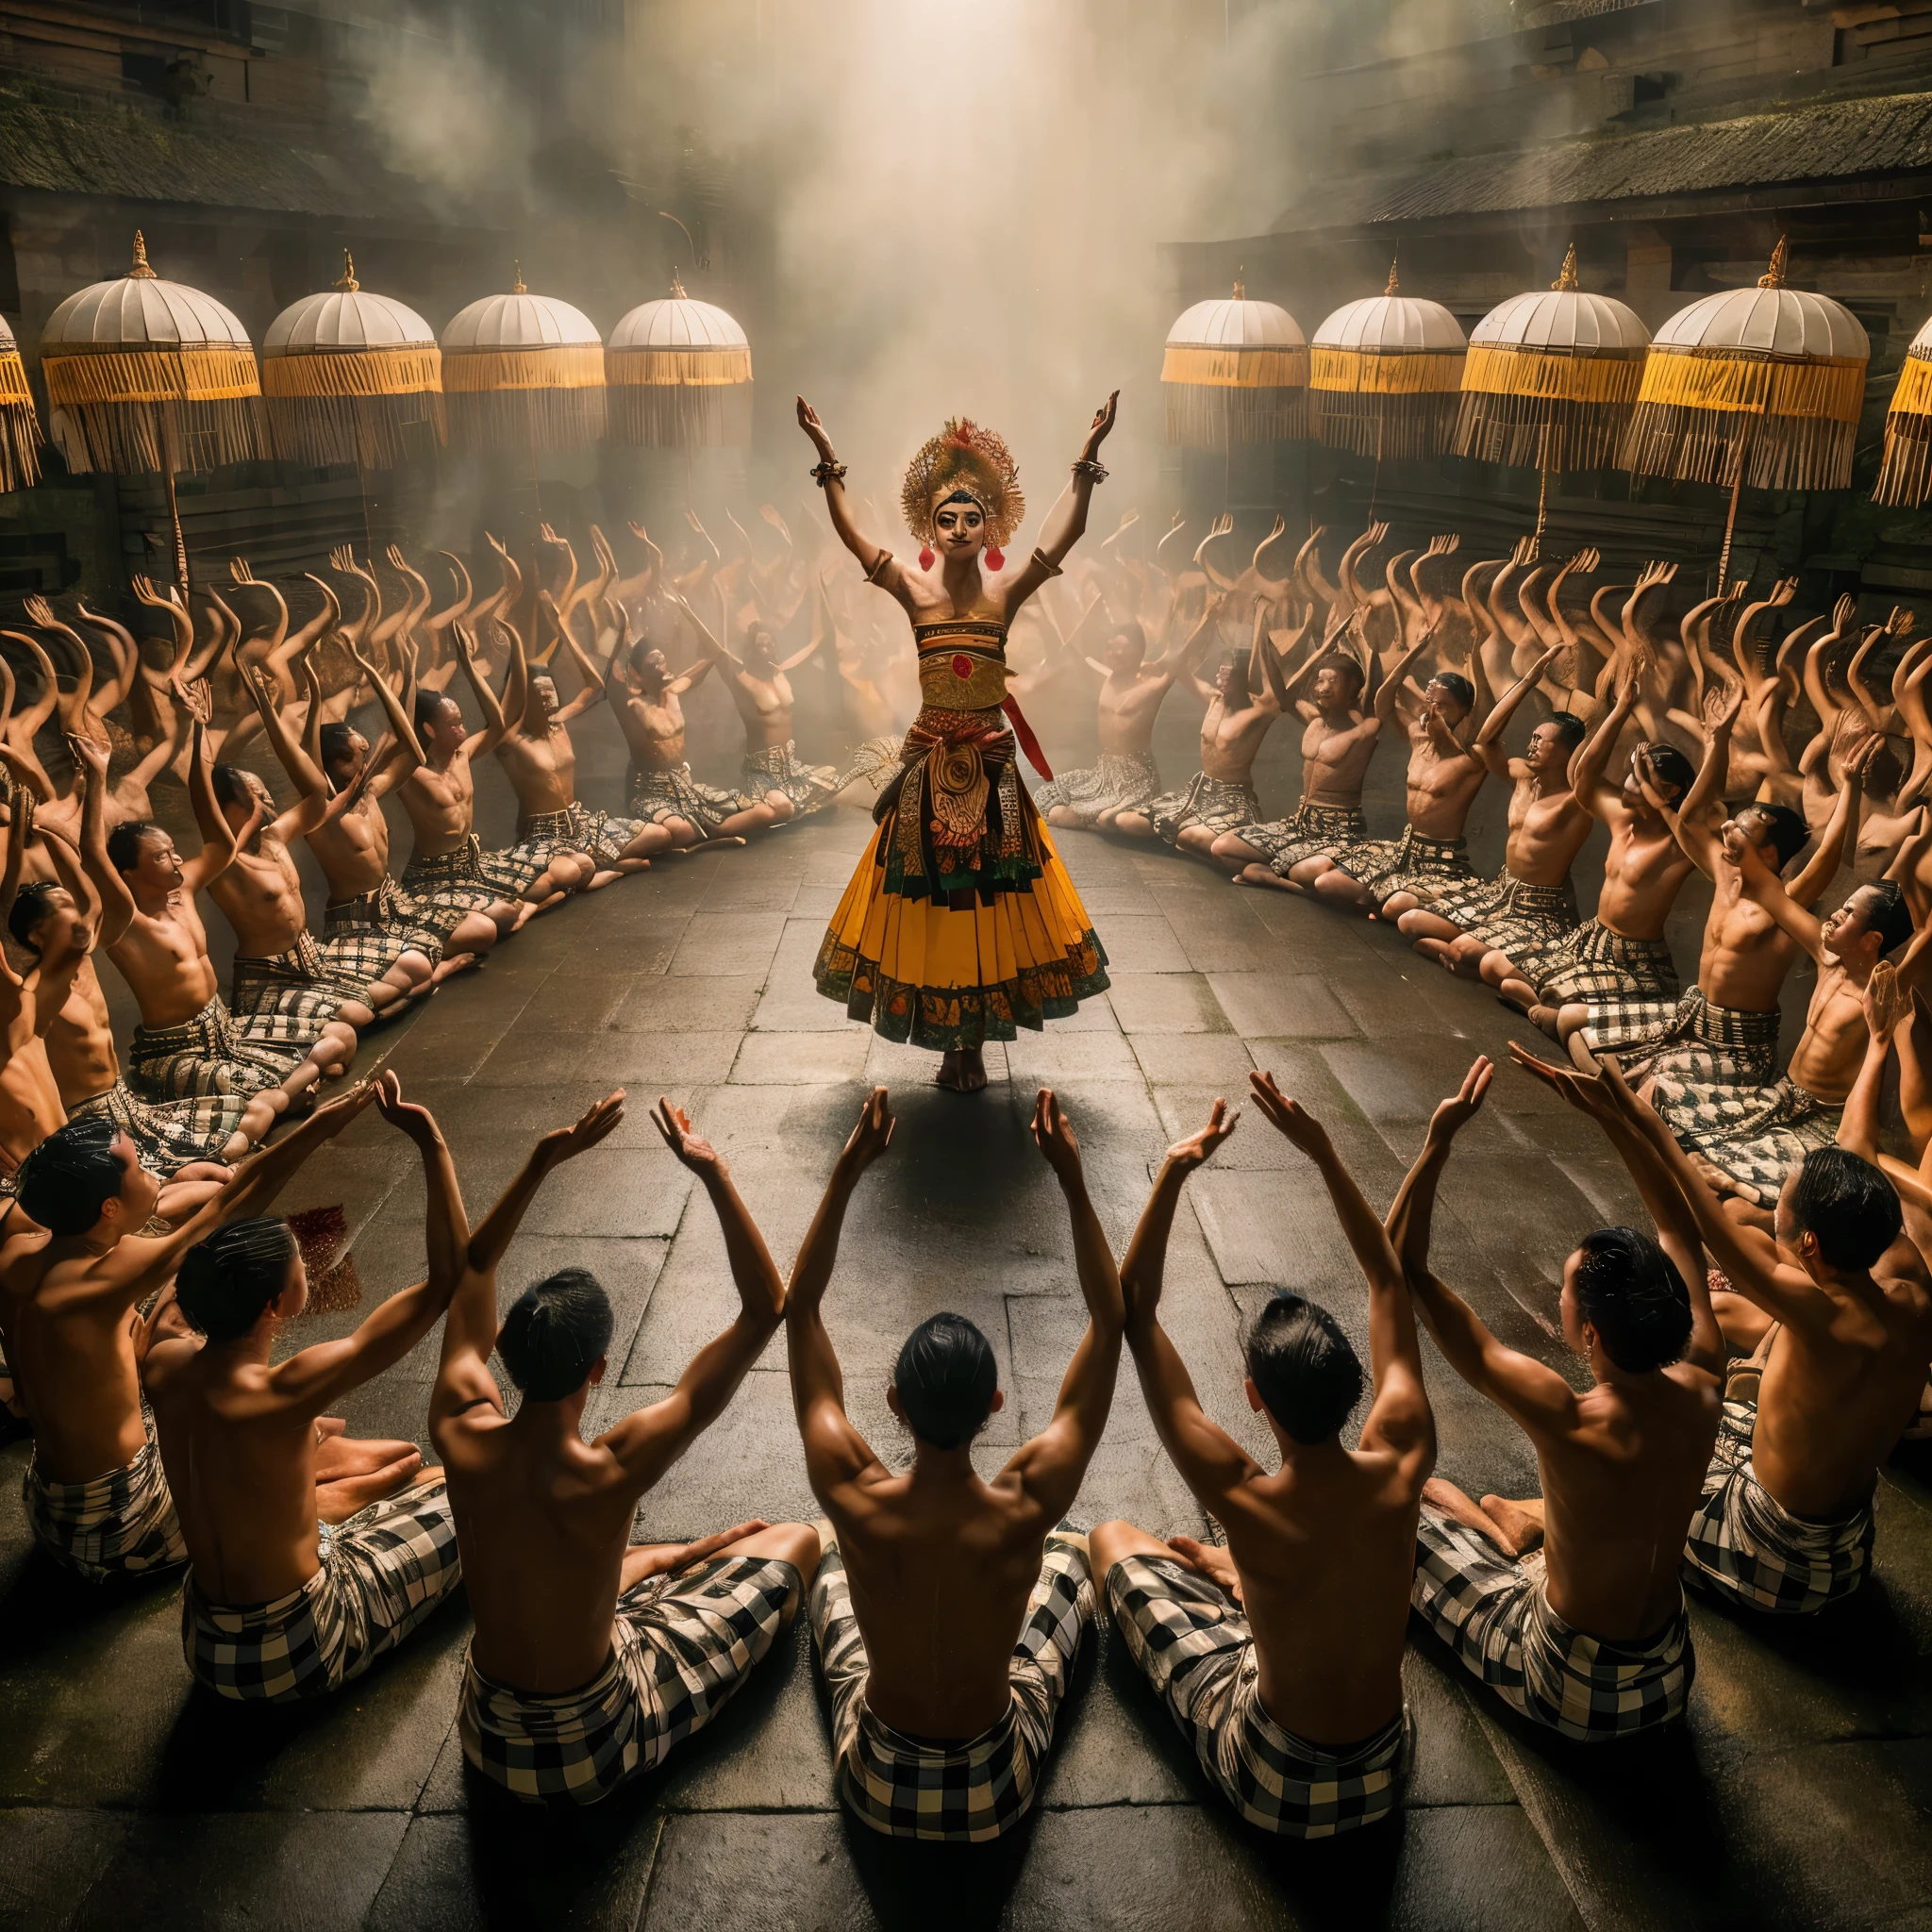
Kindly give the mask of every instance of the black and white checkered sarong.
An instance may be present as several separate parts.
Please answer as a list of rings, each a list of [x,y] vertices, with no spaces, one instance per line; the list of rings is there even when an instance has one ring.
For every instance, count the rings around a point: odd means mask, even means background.
[[[219,1607],[201,1595],[191,1569],[183,1602],[183,1648],[195,1679],[225,1698],[242,1702],[297,1702],[327,1694],[367,1670],[423,1624],[461,1579],[460,1562],[445,1482],[440,1476],[407,1489],[360,1511],[338,1527],[320,1526],[320,1568],[301,1588],[266,1604]]]
[[[63,1567],[98,1583],[158,1574],[187,1562],[187,1552],[155,1437],[152,1416],[143,1412],[147,1441],[128,1464],[81,1483],[48,1482],[41,1476],[36,1459],[30,1459],[23,1482],[23,1501],[39,1543]]]
[[[1091,817],[1108,810],[1142,809],[1161,791],[1158,771],[1150,753],[1122,754],[1102,751],[1094,766],[1064,772],[1033,791],[1034,804],[1042,814],[1057,806]]]
[[[1141,808],[1158,838],[1170,844],[1176,844],[1181,831],[1200,824],[1218,835],[1252,822],[1258,816],[1258,799],[1250,782],[1229,783],[1198,772],[1186,787],[1163,793]]]
[[[995,1839],[1017,1824],[1033,1804],[1035,1782],[1094,1601],[1085,1556],[1079,1542],[1055,1532],[1046,1539],[1041,1574],[1030,1596],[1009,1665],[1011,1703],[1006,1715],[980,1736],[951,1746],[901,1735],[876,1718],[864,1701],[870,1665],[837,1545],[825,1550],[810,1591],[810,1619],[832,1704],[832,1739],[841,1796],[858,1821],[886,1836],[937,1840],[981,1841]]]
[[[307,1058],[306,1048],[268,1042],[237,1024],[218,995],[193,1018],[174,1027],[157,1028],[136,1025],[129,1052],[130,1085],[140,1098],[162,1102],[235,1095],[245,1096],[281,1083]]]
[[[516,894],[506,894],[484,874],[481,842],[473,831],[461,845],[439,856],[412,853],[402,876],[402,887],[416,907],[416,918],[436,932],[443,942],[468,912],[488,908]]]
[[[1598,1007],[1612,999],[1675,1002],[1680,992],[1679,977],[1668,943],[1661,939],[1642,940],[1619,933],[1592,916],[1542,958],[1537,985],[1541,1003],[1552,1007],[1582,1003],[1594,1013]]]
[[[1691,1520],[1684,1554],[1685,1574],[1742,1607],[1776,1614],[1808,1614],[1855,1592],[1868,1574],[1875,1532],[1874,1511],[1870,1499],[1836,1524],[1795,1517],[1776,1502],[1757,1480],[1752,1460],[1757,1404],[1726,1398],[1700,1506]]]
[[[441,958],[443,935],[422,917],[417,907],[386,874],[371,891],[324,907],[323,958],[333,971],[371,984],[384,977],[407,951],[418,951],[434,966]]]
[[[681,818],[703,837],[715,837],[725,821],[758,801],[696,780],[687,761],[670,769],[631,770],[629,812],[636,821],[661,824],[671,818]]]
[[[1695,1672],[1688,1614],[1683,1605],[1657,1637],[1641,1644],[1618,1643],[1590,1636],[1562,1621],[1548,1606],[1539,1551],[1526,1561],[1510,1559],[1491,1539],[1424,1504],[1418,1526],[1418,1563],[1411,1592],[1412,1606],[1455,1651],[1466,1668],[1522,1715],[1577,1741],[1599,1741],[1653,1728],[1682,1714]]]
[[[1243,824],[1234,828],[1235,836],[1263,855],[1272,872],[1285,879],[1295,865],[1312,857],[1335,855],[1343,847],[1367,840],[1367,824],[1359,808],[1329,806],[1304,802],[1291,817],[1278,822]]]
[[[495,1683],[468,1657],[458,1729],[472,1766],[522,1799],[596,1803],[628,1779],[660,1765],[672,1747],[708,1724],[747,1679],[799,1601],[803,1582],[796,1568],[776,1558],[719,1557],[684,1573],[644,1580],[618,1597],[609,1655],[602,1671],[579,1690],[558,1694],[531,1693]]]
[[[271,957],[236,956],[232,964],[229,1008],[244,1039],[270,1044],[299,1046],[305,1053],[321,1040],[324,1028],[338,1016],[344,1000],[366,1000],[370,989],[364,982],[336,974],[329,966],[311,934],[304,930],[286,953]]]
[[[1476,882],[1463,838],[1446,841],[1424,838],[1408,825],[1397,840],[1360,840],[1337,849],[1333,856],[1336,866],[1369,891],[1378,909],[1398,894],[1410,893],[1425,903],[1432,892]]]
[[[1578,911],[1574,884],[1568,876],[1558,885],[1542,885],[1521,880],[1506,872],[1480,914],[1462,925],[1464,934],[1503,954],[1528,981],[1535,982],[1546,958],[1557,949],[1577,927]]]
[[[224,1160],[225,1148],[239,1127],[247,1105],[246,1096],[232,1093],[167,1102],[146,1102],[135,1096],[122,1080],[107,1091],[72,1104],[67,1109],[70,1120],[101,1113],[111,1119],[134,1147],[141,1165],[158,1178],[169,1179],[183,1167],[198,1162]]]
[[[1260,1703],[1252,1633],[1243,1613],[1214,1581],[1171,1559],[1131,1557],[1113,1565],[1105,1580],[1108,1607],[1128,1649],[1192,1747],[1202,1769],[1247,1823],[1286,1838],[1324,1838],[1379,1822],[1396,1809],[1407,1774],[1413,1733],[1407,1709],[1361,1742],[1333,1748],[1306,1740],[1278,1725]]]

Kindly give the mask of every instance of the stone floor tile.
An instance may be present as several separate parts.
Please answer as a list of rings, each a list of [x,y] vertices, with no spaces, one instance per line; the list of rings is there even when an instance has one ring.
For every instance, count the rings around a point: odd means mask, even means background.
[[[756,975],[761,979],[768,970],[783,932],[785,914],[781,909],[736,912],[700,912],[692,918],[667,969],[672,976],[715,976]]]
[[[1122,1030],[1127,1034],[1224,1034],[1231,1029],[1206,980],[1196,974],[1162,973],[1115,974],[1108,996]]]
[[[658,980],[640,979],[607,1015],[607,1024],[615,1030],[643,1032],[741,1029],[748,1025],[764,984],[764,961],[753,972],[742,961],[707,977],[668,976]]]
[[[0,1926],[10,1928],[63,1928],[76,1924],[104,1869],[116,1859],[134,1821],[125,1813],[43,1807],[0,1808]]]
[[[1276,973],[1216,973],[1208,974],[1208,983],[1235,1031],[1252,1039],[1331,1039],[1354,1035],[1356,1026],[1322,977]]]
[[[842,1019],[828,1004],[839,1031],[755,1033],[745,1036],[729,1076],[732,1084],[766,1086],[820,1085],[858,1082],[864,1074],[870,1044],[869,1033]]]
[[[1144,1075],[1157,1091],[1177,1086],[1225,1094],[1231,1108],[1245,1105],[1249,1091],[1248,1076],[1255,1065],[1248,1044],[1234,1036],[1219,1034],[1141,1034],[1133,1035],[1131,1042]]]
[[[1189,972],[1191,967],[1168,920],[1159,913],[1110,915],[1101,935],[1110,971],[1131,974]]]

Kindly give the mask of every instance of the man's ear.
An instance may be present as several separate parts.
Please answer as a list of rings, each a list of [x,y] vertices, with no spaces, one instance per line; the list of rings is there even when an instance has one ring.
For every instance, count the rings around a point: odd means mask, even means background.
[[[601,1383],[604,1378],[608,1365],[608,1357],[600,1356],[591,1369],[587,1378],[588,1384],[593,1386]]]
[[[989,1415],[999,1412],[1005,1406],[1004,1392],[996,1388],[990,1404]]]
[[[891,1413],[903,1424],[907,1421],[895,1384],[889,1384],[887,1391],[887,1403]]]
[[[1243,1390],[1251,1409],[1258,1414],[1264,1411],[1264,1404],[1252,1376],[1243,1378]]]

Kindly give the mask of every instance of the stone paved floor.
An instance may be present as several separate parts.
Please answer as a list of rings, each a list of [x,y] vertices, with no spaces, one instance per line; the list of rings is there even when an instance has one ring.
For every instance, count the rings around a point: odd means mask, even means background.
[[[491,1924],[666,1927],[1062,1926],[1357,1927],[1932,1926],[1932,1507],[1924,1462],[1886,1473],[1875,1580],[1842,1610],[1789,1630],[1693,1609],[1700,1669],[1689,1721],[1673,1738],[1590,1753],[1538,1738],[1471,1690],[1421,1635],[1407,1665],[1421,1743],[1407,1818],[1379,1835],[1286,1852],[1247,1836],[1207,1793],[1115,1641],[1090,1649],[1030,1826],[991,1851],[889,1846],[848,1825],[836,1808],[805,1636],[795,1630],[711,1731],[594,1816],[549,1824],[467,1790],[452,1720],[468,1616],[457,1601],[394,1662],[327,1709],[287,1716],[223,1707],[189,1690],[171,1592],[104,1603],[62,1583],[35,1557],[13,1507],[0,1536],[0,1923],[429,1928]],[[983,1451],[989,1468],[1044,1419],[1082,1320],[1058,1195],[1025,1132],[1034,1086],[1051,1081],[1075,1119],[1102,1216],[1124,1243],[1160,1148],[1260,1064],[1324,1118],[1375,1200],[1389,1198],[1436,1097],[1527,1024],[1416,960],[1391,937],[1283,896],[1239,893],[1201,868],[1073,834],[1066,854],[1113,959],[1114,992],[1074,1023],[990,1054],[992,1088],[971,1103],[923,1087],[930,1058],[879,1043],[812,994],[808,964],[867,824],[845,810],[745,851],[686,859],[545,920],[379,1048],[445,1124],[473,1213],[482,1212],[539,1132],[620,1082],[633,1096],[625,1128],[549,1187],[504,1268],[506,1293],[566,1259],[591,1264],[618,1304],[617,1370],[597,1394],[596,1425],[661,1391],[732,1305],[716,1226],[644,1117],[658,1092],[679,1098],[725,1151],[782,1263],[794,1250],[866,1082],[892,1085],[901,1129],[855,1205],[828,1308],[858,1424],[888,1449],[885,1374],[906,1328],[939,1304],[970,1313],[995,1341],[1009,1399]],[[1554,1271],[1580,1231],[1637,1212],[1621,1172],[1591,1129],[1522,1076],[1506,1071],[1453,1168],[1438,1225],[1440,1266],[1508,1341],[1556,1361]],[[1362,1292],[1311,1171],[1251,1113],[1176,1222],[1165,1313],[1220,1421],[1262,1446],[1238,1389],[1237,1323],[1275,1282],[1315,1293],[1361,1339]],[[643,1503],[641,1534],[691,1536],[744,1515],[812,1515],[776,1344],[726,1416]],[[365,1303],[413,1277],[425,1252],[414,1159],[373,1114],[314,1161],[284,1208],[345,1205]],[[1201,1518],[1161,1455],[1129,1372],[1077,1512],[1200,1532]],[[1512,1493],[1534,1474],[1524,1441],[1431,1358],[1444,1473]],[[432,1341],[349,1407],[358,1429],[422,1439]],[[309,1318],[298,1341],[344,1330],[350,1311]]]

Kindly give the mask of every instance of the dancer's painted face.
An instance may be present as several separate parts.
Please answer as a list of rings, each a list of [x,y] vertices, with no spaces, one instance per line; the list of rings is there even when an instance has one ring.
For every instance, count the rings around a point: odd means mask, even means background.
[[[944,555],[971,557],[977,554],[985,543],[985,516],[979,506],[972,501],[954,498],[941,504],[935,512],[936,545]]]

